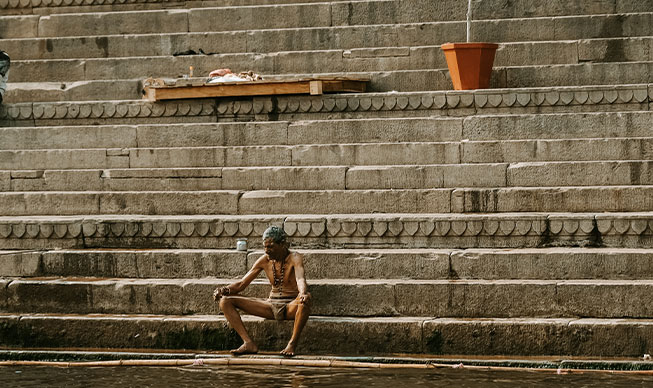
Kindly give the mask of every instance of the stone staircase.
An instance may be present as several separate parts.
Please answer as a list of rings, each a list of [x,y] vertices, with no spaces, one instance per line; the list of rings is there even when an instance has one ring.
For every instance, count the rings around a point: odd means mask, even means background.
[[[653,112],[653,2],[616,0],[528,2],[476,1],[474,36],[499,43],[491,90],[452,92],[440,43],[464,40],[464,2],[415,0],[314,1],[270,0],[188,2],[176,1],[0,0],[0,47],[13,56],[9,87],[0,115],[0,346],[30,348],[148,348],[225,350],[239,343],[210,297],[213,289],[239,278],[260,254],[260,236],[268,225],[282,225],[306,257],[307,277],[316,302],[301,345],[302,352],[344,354],[399,353],[473,355],[631,357],[649,353],[653,334],[653,307],[648,297],[653,287]],[[192,66],[198,76],[220,67],[255,71],[267,78],[314,75],[369,76],[371,93],[188,100],[151,103],[141,99],[142,81],[149,76],[177,78]],[[291,325],[247,317],[246,324],[264,350],[279,350],[289,337]],[[269,287],[262,278],[250,287],[248,295],[265,296]],[[234,250],[239,238],[249,238],[250,252]]]

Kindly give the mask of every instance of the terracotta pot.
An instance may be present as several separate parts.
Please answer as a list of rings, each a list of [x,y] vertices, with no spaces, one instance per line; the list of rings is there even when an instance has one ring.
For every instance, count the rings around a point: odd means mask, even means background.
[[[447,43],[440,46],[444,52],[453,84],[455,90],[485,89],[489,87],[490,80],[495,53],[499,44],[489,43]]]

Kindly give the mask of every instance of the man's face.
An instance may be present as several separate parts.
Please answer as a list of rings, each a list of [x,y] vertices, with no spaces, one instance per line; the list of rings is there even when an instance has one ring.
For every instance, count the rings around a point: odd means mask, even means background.
[[[266,239],[264,242],[264,251],[270,258],[274,259],[279,260],[284,258],[286,248],[285,244],[281,243],[281,244],[275,242],[271,239]]]

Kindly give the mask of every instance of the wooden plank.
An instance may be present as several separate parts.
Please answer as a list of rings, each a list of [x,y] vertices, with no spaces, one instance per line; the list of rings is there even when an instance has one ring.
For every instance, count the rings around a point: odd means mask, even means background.
[[[166,84],[162,81],[152,85],[146,85],[144,99],[154,102],[155,101],[175,99],[204,98],[248,96],[294,94],[304,94],[319,95],[325,92],[365,92],[367,79],[327,78],[316,78],[314,79],[260,81],[250,81],[214,84],[200,84],[196,81],[181,80],[173,85]]]

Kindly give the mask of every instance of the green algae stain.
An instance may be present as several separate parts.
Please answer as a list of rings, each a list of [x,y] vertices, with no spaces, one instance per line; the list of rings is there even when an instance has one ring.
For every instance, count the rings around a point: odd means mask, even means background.
[[[444,340],[442,334],[439,330],[434,330],[426,339],[426,351],[431,354],[442,354],[443,350]]]
[[[242,342],[235,331],[225,327],[219,328],[207,327],[185,328],[181,330],[162,333],[157,339],[155,347],[174,349],[196,349],[219,350],[228,350],[239,346]]]

